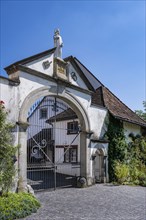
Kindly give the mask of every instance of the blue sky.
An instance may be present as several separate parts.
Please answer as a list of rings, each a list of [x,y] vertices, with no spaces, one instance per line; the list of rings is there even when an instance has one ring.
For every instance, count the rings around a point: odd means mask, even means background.
[[[63,53],[63,57],[71,55],[75,56],[107,87],[127,105],[133,110],[139,109],[143,109],[142,103],[145,99],[146,74],[145,69],[145,51],[146,47],[145,30],[145,0],[118,0],[112,1],[108,0],[98,1],[55,1],[6,1],[1,0],[1,39],[0,43],[1,51],[1,67],[0,72],[2,76],[7,76],[3,68],[17,61],[53,47],[53,36],[55,28],[59,28],[64,42]]]

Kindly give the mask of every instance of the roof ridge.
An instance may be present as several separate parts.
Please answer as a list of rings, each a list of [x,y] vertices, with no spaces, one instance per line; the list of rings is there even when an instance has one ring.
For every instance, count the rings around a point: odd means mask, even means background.
[[[71,54],[70,56],[68,56],[62,59],[65,61],[69,59],[73,59],[74,58]]]

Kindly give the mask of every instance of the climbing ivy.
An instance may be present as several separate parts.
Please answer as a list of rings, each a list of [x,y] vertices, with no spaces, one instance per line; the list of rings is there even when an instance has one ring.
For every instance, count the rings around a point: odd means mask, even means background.
[[[115,168],[115,161],[124,162],[126,154],[127,149],[127,145],[124,134],[123,125],[120,121],[116,119],[111,116],[109,121],[110,121],[108,125],[108,129],[105,135],[108,139],[109,141],[108,155],[108,159],[109,165],[108,163],[109,173],[109,181],[116,181]]]
[[[108,129],[106,133],[106,138],[108,138],[109,142],[108,154],[109,168],[109,181],[112,182],[117,182],[121,184],[136,184],[144,186],[146,186],[146,174],[145,176],[146,170],[146,137],[139,135],[129,134],[131,141],[127,144],[126,139],[124,133],[123,125],[121,121],[116,119],[111,116],[110,117],[110,121],[108,125]]]
[[[4,106],[4,102],[2,101],[0,101],[0,191],[3,195],[4,192],[8,192],[11,187],[14,175],[15,175],[14,159],[16,151],[16,147],[12,146],[12,141],[11,130],[12,126],[11,124],[7,122],[7,112]]]

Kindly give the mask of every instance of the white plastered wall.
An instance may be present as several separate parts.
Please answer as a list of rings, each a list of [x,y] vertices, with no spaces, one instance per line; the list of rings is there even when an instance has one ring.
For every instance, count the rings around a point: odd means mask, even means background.
[[[131,124],[133,123],[123,122],[124,132],[127,142],[131,141],[131,138],[129,136],[130,133],[133,133],[134,135],[134,136],[142,134],[141,133],[141,127],[139,125]]]
[[[79,75],[74,68],[70,63],[68,63],[69,77],[68,75],[69,79],[69,83],[70,82],[74,85],[81,87],[79,88],[87,89],[87,86],[86,85]],[[73,79],[71,75],[73,73],[75,73],[76,77],[77,75],[77,80],[76,81],[74,80]]]
[[[56,87],[57,85],[56,83],[45,79],[42,79],[40,75],[40,77],[34,76],[25,72],[20,71],[19,73],[20,85],[16,86],[9,86],[2,83],[1,88],[3,92],[2,92],[1,96],[3,100],[7,103],[9,103],[5,106],[10,110],[11,115],[10,113],[11,121],[12,119],[15,124],[18,120],[19,112],[24,102],[31,92],[34,92],[35,90],[48,87],[48,95],[50,90],[52,86]],[[105,128],[104,127],[105,118],[107,113],[106,109],[102,109],[94,106],[91,106],[91,95],[83,92],[72,89],[68,87],[69,88],[64,88],[64,91],[71,95],[81,105],[88,118],[90,126],[90,130],[82,132],[89,132],[92,130],[97,138],[101,138],[100,137],[102,133]],[[90,143],[90,137],[87,137],[87,146],[86,154],[87,160],[86,158],[87,164],[87,177],[91,177],[92,179],[92,171],[91,167],[92,165],[91,156],[92,152],[90,147],[87,147]],[[26,107],[28,108],[28,109],[24,111],[27,112],[31,106]],[[16,143],[18,141],[18,137],[17,139]],[[84,146],[79,146],[82,147],[86,147]]]
[[[26,66],[34,70],[36,70],[50,76],[54,75],[53,74],[53,58],[54,54],[50,54],[48,55],[47,55],[44,57],[36,60],[25,65]],[[44,68],[44,64],[42,63],[46,62],[47,61],[51,64],[46,68]]]

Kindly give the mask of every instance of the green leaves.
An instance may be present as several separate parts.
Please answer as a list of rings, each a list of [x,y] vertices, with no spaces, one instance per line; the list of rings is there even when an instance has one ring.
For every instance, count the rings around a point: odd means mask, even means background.
[[[115,175],[118,183],[122,184],[123,183],[128,181],[129,173],[129,169],[128,165],[121,163],[123,162],[115,161],[114,165]]]
[[[145,165],[146,165],[146,137],[138,136],[134,136],[128,146],[128,153],[127,153],[128,155],[127,156],[131,158],[134,158],[139,161]]]
[[[135,113],[144,120],[146,120],[146,101],[143,101],[144,112],[143,110],[135,110]]]
[[[127,143],[126,143],[124,134],[123,127],[122,123],[118,120],[112,117],[111,116],[110,122],[108,126],[108,130],[106,134],[110,142],[109,143],[108,153],[109,169],[109,180],[112,181],[116,181],[115,169],[114,162],[118,160],[119,162],[123,162],[125,159],[125,157],[127,149]]]
[[[114,182],[117,181],[120,183],[124,183],[125,181],[131,183],[143,185],[143,186],[146,185],[146,137],[141,136],[139,135],[135,135],[132,133],[128,134],[131,139],[131,143],[126,143],[126,139],[125,139],[123,127],[121,122],[111,117],[111,118],[106,135],[108,138],[110,142],[109,143],[108,155],[109,167],[109,180]]]
[[[40,204],[35,197],[30,194],[26,193],[10,193],[6,194],[1,197],[0,198],[0,219],[3,220],[11,220],[25,217],[26,216],[31,214],[32,213],[37,211],[37,210],[40,206]]]
[[[14,175],[15,175],[15,169],[12,157],[15,155],[17,148],[13,146],[12,145],[12,137],[11,132],[12,124],[11,124],[6,121],[7,115],[7,113],[3,105],[0,105],[0,190],[2,190],[2,193],[7,192],[11,187]]]

